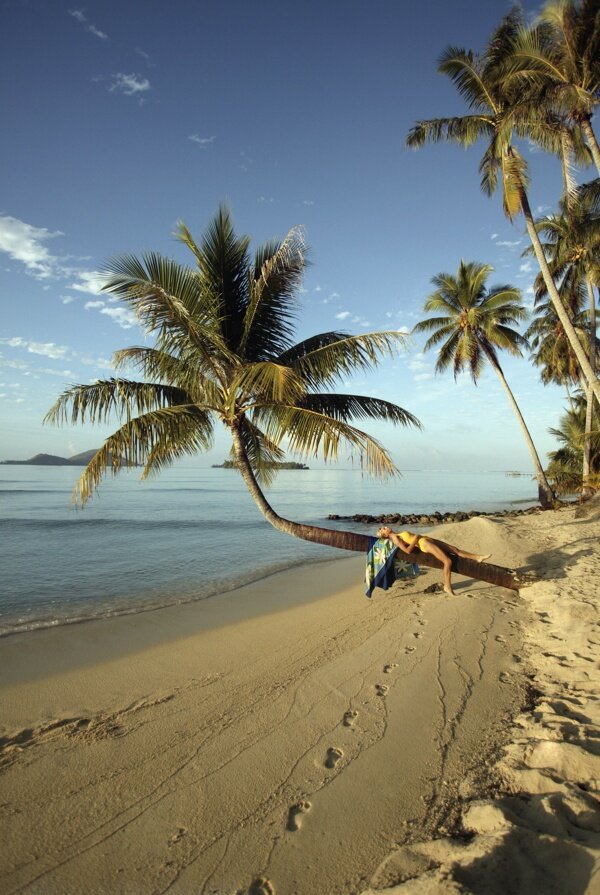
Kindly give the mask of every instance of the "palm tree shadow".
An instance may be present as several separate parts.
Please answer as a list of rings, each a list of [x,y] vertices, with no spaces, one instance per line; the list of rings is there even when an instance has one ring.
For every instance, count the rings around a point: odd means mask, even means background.
[[[554,835],[520,826],[513,826],[493,849],[465,866],[457,865],[453,868],[453,879],[475,895],[531,895],[535,893],[553,893],[557,895],[581,895],[588,891],[594,868],[594,861],[591,855],[575,841],[566,838],[564,830]],[[542,796],[534,796],[532,800],[541,803],[536,806],[543,810],[541,804]],[[554,818],[548,818],[551,825]],[[555,794],[561,799],[563,794]]]
[[[567,552],[559,547],[553,547],[551,550],[530,554],[527,563],[518,569],[522,573],[532,573],[541,579],[563,579],[569,577],[568,568],[580,558],[593,555],[595,551],[592,547],[580,549],[574,552]],[[580,541],[589,541],[585,538]]]

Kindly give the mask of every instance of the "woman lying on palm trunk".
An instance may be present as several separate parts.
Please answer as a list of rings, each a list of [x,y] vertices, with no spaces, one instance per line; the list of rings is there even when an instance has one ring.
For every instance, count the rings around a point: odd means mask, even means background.
[[[435,539],[406,531],[398,533],[394,532],[387,526],[383,526],[377,532],[377,536],[381,538],[388,538],[405,553],[410,554],[416,547],[424,553],[428,553],[436,557],[443,563],[444,573],[444,591],[450,595],[454,595],[451,580],[452,561],[449,553],[457,556],[476,561],[480,563],[489,558],[491,554],[475,554],[464,551],[457,547]]]

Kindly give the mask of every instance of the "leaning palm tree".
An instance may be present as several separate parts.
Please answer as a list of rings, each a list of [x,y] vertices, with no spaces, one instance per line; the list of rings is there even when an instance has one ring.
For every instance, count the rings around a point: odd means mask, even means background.
[[[123,422],[90,461],[74,490],[75,499],[85,504],[109,470],[114,474],[126,466],[143,465],[143,478],[157,472],[178,458],[211,448],[215,421],[222,423],[232,438],[232,457],[260,511],[276,529],[300,538],[343,549],[365,552],[370,544],[368,535],[321,528],[284,519],[270,505],[262,489],[272,480],[285,447],[300,455],[335,459],[345,444],[368,472],[383,478],[398,473],[389,455],[379,442],[351,423],[356,419],[384,420],[395,424],[421,426],[409,411],[381,399],[332,392],[332,385],[357,370],[368,370],[405,341],[398,331],[378,332],[356,336],[334,330],[294,343],[295,294],[307,262],[301,231],[292,229],[283,241],[267,243],[250,256],[248,238],[235,236],[229,212],[222,206],[198,245],[185,225],[180,224],[176,236],[193,252],[195,267],[188,267],[152,252],[139,259],[128,254],[110,263],[105,290],[124,301],[136,314],[147,334],[155,337],[154,345],[127,348],[115,353],[116,367],[137,369],[144,377],[138,381],[120,377],[71,387],[61,395],[45,419],[52,423],[109,422],[115,414]],[[515,590],[528,581],[509,569],[456,557],[452,562],[455,572]],[[415,551],[419,562],[436,568],[442,565],[435,557]]]
[[[522,98],[517,90],[506,87],[505,66],[521,28],[521,14],[513,10],[492,35],[483,54],[479,57],[464,49],[449,46],[441,57],[439,71],[449,76],[471,109],[471,114],[446,118],[419,121],[408,134],[406,145],[417,148],[430,141],[450,140],[466,147],[483,138],[487,144],[480,166],[482,190],[489,196],[495,192],[500,177],[503,189],[503,205],[505,214],[511,220],[519,213],[523,214],[528,234],[550,297],[588,385],[600,403],[600,383],[561,301],[536,230],[527,193],[528,180],[526,163],[514,143],[514,137],[530,137],[554,151],[560,151],[555,132],[547,127],[544,120],[531,120],[531,105],[528,97]]]
[[[397,425],[421,425],[409,411],[379,398],[332,392],[331,386],[354,370],[367,370],[404,343],[405,337],[395,330],[354,336],[333,330],[294,343],[295,296],[307,262],[301,230],[292,230],[282,242],[269,242],[250,256],[248,236],[236,236],[228,210],[222,206],[198,244],[182,223],[176,235],[192,252],[196,267],[188,267],[152,252],[139,259],[128,254],[109,263],[104,290],[121,299],[134,311],[147,334],[155,335],[155,345],[126,348],[115,353],[116,367],[134,369],[143,375],[141,382],[122,377],[67,388],[45,418],[52,423],[108,422],[114,413],[124,422],[89,462],[76,487],[75,498],[85,504],[109,470],[115,473],[124,466],[143,465],[143,477],[157,472],[177,458],[211,448],[215,419],[225,426],[231,437],[233,458],[257,506],[272,525],[288,534],[333,546],[355,550],[352,533],[323,529],[283,519],[270,506],[261,486],[270,484],[283,453],[282,443],[293,453],[335,459],[344,443],[371,475],[386,477],[398,473],[388,453],[377,440],[352,424],[355,419],[385,420]]]
[[[523,348],[527,347],[527,340],[511,327],[526,317],[527,313],[520,302],[520,290],[510,285],[501,285],[487,290],[486,281],[493,269],[490,265],[461,261],[457,275],[442,272],[431,280],[437,288],[425,301],[424,312],[442,315],[421,320],[414,328],[413,332],[433,332],[424,345],[425,350],[439,346],[435,372],[443,372],[452,364],[455,378],[463,369],[468,369],[474,382],[478,379],[487,360],[501,381],[521,427],[535,467],[540,503],[544,508],[556,505],[556,499],[547,480],[533,441],[514,396],[506,380],[498,359],[498,349],[503,349],[514,355],[521,356]]]
[[[600,175],[600,149],[592,124],[592,116],[600,98],[600,18],[597,0],[551,0],[542,10],[538,19],[531,28],[523,28],[518,35],[507,65],[508,82],[516,85],[520,91],[526,90],[540,107],[551,108],[566,115],[582,129]]]

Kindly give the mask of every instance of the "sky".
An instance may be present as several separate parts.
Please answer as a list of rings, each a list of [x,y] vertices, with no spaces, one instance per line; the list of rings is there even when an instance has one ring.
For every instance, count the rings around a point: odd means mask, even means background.
[[[480,190],[478,168],[483,146],[464,150],[444,143],[413,151],[403,145],[415,120],[464,113],[463,103],[449,80],[437,72],[437,59],[447,44],[480,50],[509,5],[499,0],[407,3],[389,0],[306,0],[302,4],[269,0],[118,0],[98,0],[81,6],[59,0],[0,0],[0,26],[4,35],[0,83],[5,126],[0,147],[0,459],[25,459],[40,451],[65,456],[100,446],[110,428],[42,426],[43,416],[67,386],[113,376],[112,352],[145,340],[129,310],[100,291],[102,266],[114,255],[154,250],[187,262],[187,251],[172,235],[180,218],[199,236],[223,200],[230,206],[237,231],[251,235],[254,246],[302,225],[312,260],[299,299],[298,338],[335,329],[358,333],[391,328],[410,334],[432,289],[431,278],[442,271],[455,273],[462,258],[495,266],[488,284],[510,283],[522,289],[524,304],[531,306],[535,263],[520,255],[528,243],[522,221],[511,224],[504,218],[500,194],[489,200]],[[532,470],[529,453],[499,380],[490,369],[475,387],[469,378],[434,374],[435,354],[423,352],[423,338],[407,336],[405,349],[370,374],[353,377],[338,390],[381,397],[401,405],[421,419],[422,432],[374,422],[367,429],[387,447],[399,469]],[[503,368],[542,457],[557,445],[547,430],[557,424],[566,399],[560,388],[543,386],[529,359],[504,358]],[[530,201],[538,215],[555,208],[561,189],[559,161],[525,146],[532,179]],[[227,457],[229,446],[219,431],[213,452],[182,462],[204,467]]]

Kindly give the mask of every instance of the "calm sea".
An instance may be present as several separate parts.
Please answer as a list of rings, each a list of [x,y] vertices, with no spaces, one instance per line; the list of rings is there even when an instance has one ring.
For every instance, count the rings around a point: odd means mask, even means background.
[[[235,470],[172,468],[153,481],[139,482],[139,472],[124,473],[102,485],[98,496],[83,510],[72,509],[69,495],[81,470],[65,467],[0,466],[0,635],[43,627],[202,599],[287,568],[347,555],[281,534],[264,521]],[[507,477],[504,473],[406,472],[401,480],[384,484],[363,477],[358,470],[282,471],[267,495],[274,507],[282,516],[305,522],[372,533],[373,527],[324,520],[327,514],[448,511],[460,509],[496,510],[535,502],[537,487],[529,476]]]

